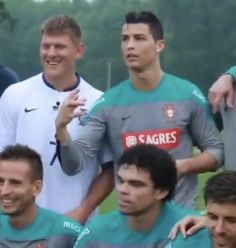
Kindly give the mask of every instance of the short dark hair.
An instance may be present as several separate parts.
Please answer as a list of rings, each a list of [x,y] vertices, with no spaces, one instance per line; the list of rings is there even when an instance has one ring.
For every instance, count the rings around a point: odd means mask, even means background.
[[[41,159],[39,154],[35,151],[27,146],[17,144],[15,145],[10,145],[5,147],[0,154],[0,161],[24,161],[28,162],[31,172],[31,179],[32,181],[41,180],[43,179],[43,167]]]
[[[141,11],[139,12],[135,11],[131,11],[126,14],[125,19],[126,23],[128,24],[143,23],[148,25],[151,33],[155,41],[159,40],[164,38],[164,33],[161,21],[156,17],[156,15],[149,11]]]
[[[50,17],[44,21],[41,27],[41,35],[44,33],[54,34],[58,34],[65,33],[69,34],[72,39],[75,40],[80,40],[82,37],[82,32],[77,22],[73,18],[66,15],[58,15]]]
[[[236,204],[236,172],[232,171],[226,171],[215,175],[209,179],[206,183],[204,190],[204,198],[206,205],[208,201],[211,201],[217,203],[232,203]]]
[[[168,195],[162,200],[164,201],[169,200],[172,196],[176,186],[177,182],[177,172],[175,162],[169,154],[168,152],[153,145],[149,144],[141,144],[132,147],[126,150],[122,155],[119,160],[118,166],[126,165],[127,166],[134,165],[138,168],[148,171],[150,173],[150,177],[153,183],[154,188],[158,188],[168,190]]]

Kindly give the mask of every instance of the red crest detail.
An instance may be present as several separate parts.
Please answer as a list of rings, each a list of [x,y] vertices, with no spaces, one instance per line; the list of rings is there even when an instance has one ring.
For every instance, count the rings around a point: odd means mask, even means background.
[[[176,117],[177,113],[177,110],[175,105],[173,104],[168,104],[164,105],[163,109],[163,113],[167,120],[170,121],[174,121]]]

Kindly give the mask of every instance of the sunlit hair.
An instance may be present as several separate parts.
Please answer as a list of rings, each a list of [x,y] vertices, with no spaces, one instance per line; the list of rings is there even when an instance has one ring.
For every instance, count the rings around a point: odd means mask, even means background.
[[[126,23],[129,24],[143,23],[148,25],[154,40],[156,41],[164,38],[164,34],[162,24],[160,21],[152,12],[148,11],[141,11],[139,12],[135,11],[131,11],[126,14],[125,19]]]
[[[52,34],[59,34],[66,33],[70,36],[72,40],[80,40],[82,37],[82,33],[80,28],[76,21],[71,17],[64,15],[58,15],[50,17],[44,21],[41,27],[41,36],[43,33]]]
[[[219,174],[217,174],[210,178],[206,183],[204,190],[204,195],[205,203],[209,202],[209,201],[217,203],[232,203],[236,204],[236,172],[232,171],[226,171]]]
[[[135,165],[139,169],[141,169],[150,172],[150,177],[152,181],[155,189],[156,188],[168,190],[168,195],[162,200],[165,201],[171,199],[177,183],[177,174],[175,162],[169,154],[168,152],[153,145],[147,144],[142,144],[131,147],[124,152],[120,158],[118,163],[119,167],[122,166],[126,167]]]
[[[13,161],[15,162],[20,161],[27,162],[29,166],[31,173],[31,179],[32,181],[41,180],[43,179],[43,168],[41,159],[39,154],[35,151],[27,146],[26,146],[18,144],[14,145],[10,145],[5,147],[0,154],[0,161]]]

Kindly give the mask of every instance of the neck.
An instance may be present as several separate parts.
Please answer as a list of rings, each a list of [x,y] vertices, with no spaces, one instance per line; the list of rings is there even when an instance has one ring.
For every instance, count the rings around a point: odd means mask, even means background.
[[[130,78],[135,88],[141,91],[148,91],[152,90],[158,86],[160,82],[163,75],[163,72],[160,67],[159,61],[158,61],[144,70],[134,70],[130,69],[129,72]]]
[[[20,214],[15,216],[11,216],[9,217],[11,226],[15,228],[23,228],[33,223],[37,215],[38,211],[38,207],[34,204],[26,210]]]
[[[149,210],[144,213],[137,216],[131,216],[131,214],[128,218],[128,224],[131,229],[138,231],[148,231],[152,228],[156,221],[159,216],[162,204],[160,203],[153,205]]]
[[[44,76],[50,85],[51,84],[56,90],[61,91],[62,91],[68,88],[73,87],[76,83],[78,79],[75,73],[71,73],[70,75],[66,75],[58,77],[51,77],[44,73]]]

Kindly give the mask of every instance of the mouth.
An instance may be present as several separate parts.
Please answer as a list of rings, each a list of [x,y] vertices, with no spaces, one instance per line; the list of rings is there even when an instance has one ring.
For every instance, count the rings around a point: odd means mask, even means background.
[[[125,57],[129,60],[135,60],[139,57],[137,55],[133,54],[129,54]]]
[[[5,208],[8,208],[13,206],[14,205],[14,201],[11,199],[0,199],[0,205]]]
[[[129,200],[123,199],[119,199],[119,201],[118,202],[120,207],[125,207],[130,206],[131,202]]]
[[[215,235],[213,235],[213,240],[215,245],[217,245],[217,247],[227,248],[228,246],[227,247],[227,242],[225,238],[224,237],[220,237]]]
[[[47,64],[51,66],[56,66],[61,63],[58,61],[56,61],[46,60]]]

